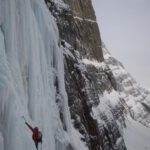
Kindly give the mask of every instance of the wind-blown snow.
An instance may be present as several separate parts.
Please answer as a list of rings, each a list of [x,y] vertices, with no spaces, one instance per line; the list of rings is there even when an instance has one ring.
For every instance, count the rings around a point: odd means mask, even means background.
[[[31,134],[28,128],[26,127],[22,117],[23,115],[32,126],[39,126],[43,134],[43,150],[65,150],[69,143],[76,146],[71,140],[74,134],[70,119],[70,115],[67,100],[67,96],[64,84],[64,75],[63,56],[61,48],[58,46],[59,40],[59,36],[57,27],[53,17],[50,14],[44,2],[40,0],[0,0],[0,98],[0,150],[35,150],[34,144],[31,138]],[[55,102],[56,96],[55,80],[59,82],[58,87],[62,106],[63,119],[65,131],[59,117],[59,110]]]

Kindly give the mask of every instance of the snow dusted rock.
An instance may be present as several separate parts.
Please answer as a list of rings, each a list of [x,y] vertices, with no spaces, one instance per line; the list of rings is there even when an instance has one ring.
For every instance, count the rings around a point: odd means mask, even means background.
[[[112,57],[106,48],[104,48],[104,43],[101,42],[93,9],[90,1],[88,0],[86,2],[69,0],[60,1],[70,7],[62,7],[57,5],[57,0],[55,6],[55,1],[47,0],[48,3],[54,3],[48,6],[50,10],[55,17],[59,30],[61,39],[63,39],[62,47],[64,52],[66,88],[68,96],[68,100],[70,108],[72,121],[75,127],[83,135],[82,139],[87,145],[90,150],[101,149],[115,149],[117,150],[126,149],[124,144],[123,135],[123,129],[126,125],[125,120],[127,114],[132,114],[133,118],[133,112],[138,112],[131,109],[135,106],[132,103],[132,108],[129,105],[131,102],[134,103],[140,98],[145,98],[149,92],[138,86],[138,89],[134,86],[136,83],[134,79],[126,72],[122,64],[118,61]],[[141,103],[139,107],[143,109],[139,112],[146,112],[140,116],[139,113],[134,113],[134,119],[141,118],[142,122],[149,122],[144,118],[149,118],[148,116],[149,104]],[[120,80],[124,80],[124,84],[120,83]],[[124,99],[126,94],[127,96],[128,99]],[[104,62],[102,52],[104,55]],[[121,76],[119,68],[121,70]],[[142,92],[137,92],[140,90]],[[134,98],[133,100],[132,95]]]
[[[103,56],[101,46],[101,40],[99,31],[98,26],[93,8],[91,2],[91,0],[86,0],[86,2],[78,0],[74,1],[75,0],[64,0],[66,3],[65,4],[69,6],[69,8],[64,7],[63,9],[60,5],[60,8],[57,4],[57,0],[56,2],[52,0],[45,0],[48,5],[49,8],[52,13],[56,18],[57,24],[59,29],[60,37],[65,40],[70,44],[77,50],[79,50],[80,54],[84,57],[91,59],[94,59],[98,61],[102,61],[103,60]],[[60,0],[63,4],[63,0]]]
[[[87,145],[90,150],[97,150],[101,149],[108,150],[113,149],[124,150],[125,148],[124,141],[122,136],[120,132],[119,125],[123,127],[124,125],[124,119],[125,109],[119,97],[117,92],[113,88],[111,80],[109,80],[110,76],[108,72],[106,73],[107,67],[104,63],[90,60],[86,59],[82,59],[78,51],[74,50],[71,46],[66,43],[66,47],[63,47],[64,54],[65,60],[65,70],[66,88],[68,95],[68,100],[70,108],[72,121],[76,129],[83,135],[82,139]],[[120,143],[118,145],[118,139],[120,139]]]
[[[119,61],[112,57],[104,45],[103,44],[103,48],[104,54],[105,62],[109,67],[113,74],[115,78],[117,86],[117,90],[122,98],[126,103],[133,118],[146,126],[150,127],[150,105],[150,91],[144,88],[137,84],[137,83],[131,75],[126,71],[124,67]]]

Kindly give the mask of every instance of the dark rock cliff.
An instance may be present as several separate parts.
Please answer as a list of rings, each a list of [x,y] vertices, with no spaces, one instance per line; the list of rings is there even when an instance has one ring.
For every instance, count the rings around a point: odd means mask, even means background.
[[[108,110],[104,111],[103,110],[97,114],[93,113],[95,109],[99,108],[99,106],[103,107],[103,103],[106,103],[99,97],[106,91],[110,92],[115,89],[112,85],[113,76],[111,72],[109,72],[107,66],[105,69],[96,67],[92,65],[85,65],[81,60],[81,58],[78,52],[73,50],[72,47],[64,47],[65,61],[65,68],[66,86],[71,114],[74,125],[84,137],[82,140],[86,142],[89,150],[101,150],[99,149],[108,150],[114,149],[118,150],[122,150],[126,149],[116,121],[119,120],[124,127],[124,120],[125,108],[120,101],[117,106],[113,107],[111,106],[104,106],[104,108],[107,107]],[[71,55],[68,55],[67,51],[69,48],[71,52],[72,51]],[[118,138],[121,142],[116,146]]]
[[[92,59],[95,59],[99,61],[103,61],[103,57],[101,45],[101,40],[99,31],[94,11],[90,0],[82,1],[78,0],[76,1],[72,0],[68,0],[64,1],[69,5],[69,10],[67,7],[65,8],[58,9],[57,5],[55,5],[55,1],[47,0],[46,1],[49,6],[49,8],[54,16],[56,17],[61,38],[71,44],[74,48],[75,49],[79,50],[83,58],[84,57]]]
[[[86,144],[89,150],[126,150],[126,148],[123,137],[122,132],[126,125],[124,120],[128,112],[135,119],[143,123],[144,125],[149,126],[149,102],[145,99],[149,92],[149,91],[137,86],[135,81],[125,70],[122,64],[111,56],[102,42],[101,39],[94,11],[90,0],[57,0],[59,1],[51,0],[45,0],[46,3],[49,9],[56,20],[60,35],[60,42],[59,44],[62,48],[64,55],[66,89],[68,96],[68,101],[70,109],[71,117],[74,126],[83,136],[81,140]],[[134,106],[130,106],[130,97],[134,97],[134,101],[140,108],[143,114],[142,116],[134,110]],[[140,119],[143,117],[147,118],[144,120]],[[142,103],[138,101],[142,99]]]
[[[99,60],[97,61],[102,61],[103,59],[102,51],[101,46],[101,40],[99,31],[98,26],[96,20],[95,13],[92,6],[91,1],[92,0],[84,0],[86,1],[78,0],[65,0],[66,3],[69,4],[70,7],[73,15],[75,28],[76,32],[76,46],[75,48],[80,50],[81,55],[84,57]]]
[[[102,45],[100,35],[93,8],[90,0],[83,1],[79,0],[64,0],[65,4],[62,6],[55,1],[51,0],[46,0],[49,9],[55,18],[59,29],[60,35],[60,43],[63,48],[64,54],[65,70],[66,88],[68,96],[68,100],[72,119],[75,127],[83,136],[82,140],[84,141],[90,150],[125,150],[126,148],[121,134],[117,123],[117,119],[123,127],[124,125],[124,118],[125,108],[120,100],[117,105],[113,106],[106,104],[104,100],[101,98],[106,90],[109,93],[116,90],[117,86],[113,75],[111,71],[108,66],[102,63],[104,59],[103,56]],[[98,67],[91,63],[91,64],[85,62],[82,60],[93,61],[101,65]],[[103,110],[97,113],[96,111],[99,107],[103,109],[107,108],[108,110],[106,112]]]

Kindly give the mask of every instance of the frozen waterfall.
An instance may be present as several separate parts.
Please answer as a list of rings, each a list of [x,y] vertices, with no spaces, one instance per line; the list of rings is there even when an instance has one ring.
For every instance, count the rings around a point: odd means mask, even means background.
[[[0,150],[35,150],[34,144],[31,138],[31,133],[25,125],[22,116],[26,118],[30,124],[39,126],[43,133],[43,150],[65,150],[69,143],[75,146],[75,144],[71,143],[72,132],[75,132],[71,124],[69,111],[67,101],[67,95],[65,91],[64,81],[63,58],[61,49],[58,45],[59,41],[59,36],[57,27],[54,19],[50,14],[43,0],[0,0]],[[58,81],[59,94],[61,100],[64,122],[67,131],[65,131],[59,117],[59,110],[55,102],[56,96],[56,89],[54,85],[56,78]]]

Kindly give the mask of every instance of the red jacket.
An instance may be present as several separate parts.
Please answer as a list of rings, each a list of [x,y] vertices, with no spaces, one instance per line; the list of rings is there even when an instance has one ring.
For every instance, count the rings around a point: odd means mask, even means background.
[[[32,139],[35,141],[39,140],[38,139],[38,135],[39,131],[38,127],[34,127],[34,128],[31,126],[26,122],[25,123],[29,128],[32,132]]]

